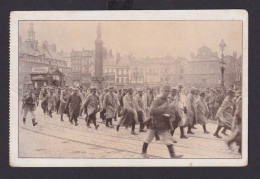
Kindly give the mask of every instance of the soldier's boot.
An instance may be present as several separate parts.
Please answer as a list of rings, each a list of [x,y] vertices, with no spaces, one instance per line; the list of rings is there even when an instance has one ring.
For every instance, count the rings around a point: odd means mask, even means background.
[[[27,123],[26,122],[26,118],[23,118],[23,124]]]
[[[37,125],[38,124],[35,120],[35,118],[33,118],[32,121],[33,126]]]
[[[180,131],[181,133],[180,138],[181,138],[185,139],[189,137],[185,136],[184,131],[184,127],[180,127]]]
[[[226,132],[227,128],[224,128],[221,132],[223,135],[228,136],[228,134]]]
[[[110,127],[108,123],[109,123],[109,119],[106,119],[106,127]]]
[[[63,115],[61,115],[61,119],[60,119],[63,123],[64,119],[63,121]]]
[[[184,155],[176,155],[174,151],[173,145],[167,145],[168,150],[171,158],[180,158]]]
[[[203,129],[205,134],[209,134],[211,132],[207,131],[206,126],[207,125],[203,125]]]
[[[149,158],[148,154],[147,153],[148,143],[145,143],[144,141],[142,148],[142,154],[143,158]]]
[[[221,135],[220,137],[218,133],[222,127],[220,126],[218,126],[217,129],[213,135],[217,137],[218,138],[222,138]]]
[[[194,134],[191,130],[191,125],[189,125],[188,128],[187,134]]]
[[[132,129],[131,134],[134,135],[139,135],[134,131]]]
[[[121,125],[117,125],[116,129],[118,133],[120,126]]]

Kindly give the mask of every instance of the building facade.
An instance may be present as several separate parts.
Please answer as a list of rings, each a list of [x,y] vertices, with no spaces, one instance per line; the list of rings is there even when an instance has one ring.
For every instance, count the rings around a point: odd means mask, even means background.
[[[197,55],[191,54],[191,59],[187,61],[185,66],[184,73],[184,84],[188,86],[201,87],[219,87],[221,84],[221,73],[219,65],[220,59],[218,56],[217,52],[212,52],[210,48],[208,48],[205,45],[198,49],[198,53]],[[235,75],[236,77],[235,65],[237,60],[234,52],[233,56],[228,55],[224,57],[224,61],[226,64],[225,72],[224,73],[224,77],[225,85],[234,84],[235,82]]]
[[[47,41],[45,41],[40,46],[35,38],[35,33],[33,23],[31,23],[28,31],[28,35],[26,39],[26,40],[23,41],[21,35],[19,38],[19,89],[23,91],[26,90],[27,86],[32,85],[31,76],[30,74],[32,73],[34,68],[41,68],[43,67],[48,68],[49,72],[51,70],[55,70],[59,69],[65,76],[63,80],[64,80],[66,85],[70,83],[71,68],[67,65],[67,63],[60,54],[56,50],[56,45],[54,44],[50,44],[49,45]],[[36,87],[39,85],[35,82],[34,87]]]
[[[80,86],[86,87],[90,87],[91,83],[91,76],[95,75],[94,74],[94,51],[86,50],[82,49],[81,51],[76,51],[72,50],[70,57],[71,59],[72,77],[72,84],[77,87]]]

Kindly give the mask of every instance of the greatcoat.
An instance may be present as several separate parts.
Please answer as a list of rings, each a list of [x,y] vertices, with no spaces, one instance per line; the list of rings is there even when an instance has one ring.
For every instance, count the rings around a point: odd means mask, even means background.
[[[80,110],[80,105],[82,101],[81,102],[81,97],[77,94],[73,93],[75,94],[71,94],[73,95],[69,96],[68,101],[66,105],[65,109],[68,108],[69,108],[69,114],[70,118],[74,118],[72,117],[77,118],[79,116]]]
[[[205,125],[207,122],[207,117],[206,117],[209,112],[209,110],[206,103],[203,98],[199,97],[195,102],[195,106],[196,120],[198,124]]]
[[[221,126],[226,126],[231,127],[232,120],[233,108],[233,104],[232,99],[228,96],[227,96],[220,107],[219,108],[217,112],[216,116],[218,119],[218,125]]]
[[[66,105],[68,101],[70,95],[69,92],[64,90],[63,92],[62,90],[60,97],[60,101],[59,114],[62,115],[64,113]]]
[[[187,114],[186,112],[187,117],[187,121],[189,125],[192,125],[195,119],[195,115],[194,100],[194,95],[191,93],[189,93],[186,99],[186,104]]]
[[[106,109],[106,117],[107,119],[112,118],[115,116],[116,108],[116,98],[114,93],[111,93],[109,92],[105,94],[103,104],[103,108]]]
[[[98,111],[99,102],[99,98],[98,96],[93,94],[94,93],[90,93],[87,97],[86,100],[82,106],[83,106],[84,109],[85,107],[85,111],[89,117],[92,113],[96,112],[95,113]]]

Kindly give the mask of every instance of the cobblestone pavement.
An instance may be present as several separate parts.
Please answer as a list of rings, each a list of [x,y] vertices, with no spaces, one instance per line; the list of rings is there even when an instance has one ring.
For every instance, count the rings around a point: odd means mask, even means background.
[[[143,142],[146,136],[146,133],[139,133],[135,136],[130,134],[131,130],[130,127],[127,129],[121,127],[118,133],[115,128],[108,128],[102,123],[100,119],[97,120],[100,126],[97,131],[91,123],[92,128],[87,128],[83,117],[79,117],[79,125],[76,126],[69,123],[67,116],[64,116],[64,122],[60,122],[60,116],[56,114],[53,114],[53,118],[43,114],[39,106],[35,112],[38,125],[33,128],[29,114],[27,117],[26,126],[22,122],[22,117],[19,121],[19,157],[53,158],[141,158],[141,150]],[[174,147],[177,154],[184,154],[183,158],[241,158],[241,155],[237,151],[237,146],[232,145],[230,150],[224,142],[229,138],[222,135],[222,139],[218,139],[213,136],[213,133],[216,128],[216,124],[212,123],[208,123],[207,128],[210,134],[204,134],[201,125],[196,125],[198,129],[192,130],[196,133],[193,135],[187,135],[189,139],[180,139],[180,132],[178,128],[173,136],[177,142]],[[166,146],[160,141],[154,141],[149,144],[148,153],[151,158],[169,158],[169,154]],[[139,124],[136,127],[136,132],[138,132]],[[118,122],[114,121],[112,122],[115,124]]]

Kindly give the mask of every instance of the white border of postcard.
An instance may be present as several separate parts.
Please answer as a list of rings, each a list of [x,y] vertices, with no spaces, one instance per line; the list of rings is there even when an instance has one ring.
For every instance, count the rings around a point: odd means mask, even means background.
[[[190,166],[246,166],[248,163],[248,13],[244,10],[182,10],[152,11],[142,10],[140,11],[19,11],[11,12],[10,17],[10,87],[9,85],[10,93],[10,165],[14,167],[97,167],[130,166],[136,167],[145,166],[163,167],[169,166],[173,167]],[[239,20],[243,21],[243,81],[242,91],[243,107],[242,117],[243,121],[242,148],[242,159],[63,159],[25,158],[18,158],[18,58],[18,20],[99,20],[192,20]]]

